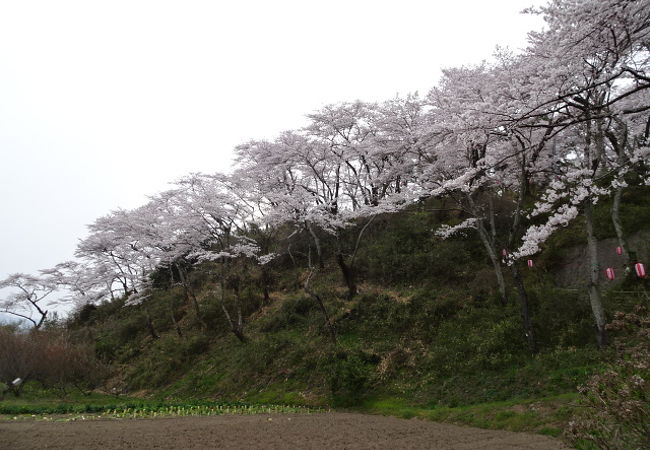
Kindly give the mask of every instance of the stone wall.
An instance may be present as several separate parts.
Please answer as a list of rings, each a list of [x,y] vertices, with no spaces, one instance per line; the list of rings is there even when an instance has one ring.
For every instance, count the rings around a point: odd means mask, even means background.
[[[561,259],[554,271],[555,278],[558,286],[566,288],[582,288],[586,286],[588,266],[589,263],[586,244],[582,246],[571,247],[565,250]],[[600,279],[603,287],[615,286],[623,280],[624,276],[626,258],[625,255],[620,256],[616,254],[617,241],[614,237],[598,241],[598,252],[600,264]],[[638,262],[645,263],[646,271],[650,271],[650,230],[645,230],[632,235],[628,239],[630,247],[637,252]],[[616,273],[616,280],[611,282],[605,277],[605,270],[608,266],[614,268]]]

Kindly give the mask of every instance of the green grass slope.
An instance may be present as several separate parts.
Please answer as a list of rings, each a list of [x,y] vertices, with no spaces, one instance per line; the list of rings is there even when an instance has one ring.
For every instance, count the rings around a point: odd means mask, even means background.
[[[94,340],[99,356],[113,365],[114,375],[108,384],[121,391],[154,399],[203,399],[358,408],[363,410],[515,430],[529,430],[556,435],[570,416],[578,386],[603,366],[609,352],[597,350],[586,291],[557,285],[556,266],[572,246],[583,246],[584,237],[580,220],[551,238],[532,270],[523,269],[530,300],[532,319],[540,350],[534,355],[527,348],[514,288],[509,293],[510,303],[504,306],[497,299],[492,271],[478,240],[472,234],[447,241],[437,240],[432,231],[441,223],[462,220],[452,214],[432,212],[429,204],[391,216],[378,218],[368,230],[359,250],[358,263],[360,295],[348,300],[337,265],[327,248],[333,244],[323,235],[326,257],[324,267],[313,280],[313,288],[322,298],[337,332],[337,345],[331,343],[319,305],[301,287],[306,271],[285,257],[274,263],[271,301],[265,305],[259,283],[251,282],[240,288],[247,342],[240,342],[230,331],[214,292],[216,280],[207,266],[191,272],[192,285],[202,313],[201,322],[181,287],[159,284],[141,306],[125,306],[122,299],[79,310],[67,326],[80,339]],[[648,283],[630,279],[605,292],[606,311],[629,310],[635,304],[648,302]],[[650,218],[647,195],[631,192],[622,211],[625,228],[635,231],[647,228]],[[613,237],[607,203],[598,205],[597,226],[601,240]],[[147,315],[151,319],[157,337],[149,331]],[[182,335],[178,334],[170,315],[178,322]]]

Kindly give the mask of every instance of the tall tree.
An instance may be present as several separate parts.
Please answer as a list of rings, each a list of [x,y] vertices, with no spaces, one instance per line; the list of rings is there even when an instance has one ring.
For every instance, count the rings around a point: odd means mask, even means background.
[[[0,303],[0,312],[2,312],[31,322],[35,329],[39,329],[46,320],[48,313],[47,306],[45,300],[55,289],[55,286],[51,279],[44,277],[38,277],[22,273],[15,273],[0,281],[0,289],[5,289],[9,292]]]

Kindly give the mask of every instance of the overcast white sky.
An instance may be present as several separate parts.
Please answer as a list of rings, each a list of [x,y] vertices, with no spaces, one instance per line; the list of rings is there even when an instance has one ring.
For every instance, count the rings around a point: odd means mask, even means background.
[[[13,272],[33,273],[72,257],[78,238],[85,235],[85,225],[116,207],[134,207],[146,201],[146,196],[166,188],[166,183],[188,172],[228,170],[232,147],[250,138],[271,138],[282,131],[304,125],[304,115],[325,104],[348,100],[381,100],[417,90],[424,93],[435,84],[443,67],[480,62],[491,55],[497,44],[517,49],[525,46],[526,32],[541,27],[541,18],[518,14],[523,8],[542,1],[527,0],[385,1],[372,0],[282,1],[56,1],[0,0],[0,279]]]

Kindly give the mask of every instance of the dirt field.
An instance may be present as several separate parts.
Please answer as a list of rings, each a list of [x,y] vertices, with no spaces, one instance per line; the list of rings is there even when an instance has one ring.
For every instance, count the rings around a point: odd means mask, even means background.
[[[543,436],[468,428],[416,420],[407,420],[390,417],[343,413],[324,413],[308,415],[283,415],[225,416],[120,420],[100,420],[80,422],[0,422],[0,448],[4,450],[41,449],[274,449],[505,449],[540,449],[549,450],[566,448],[559,441]]]

